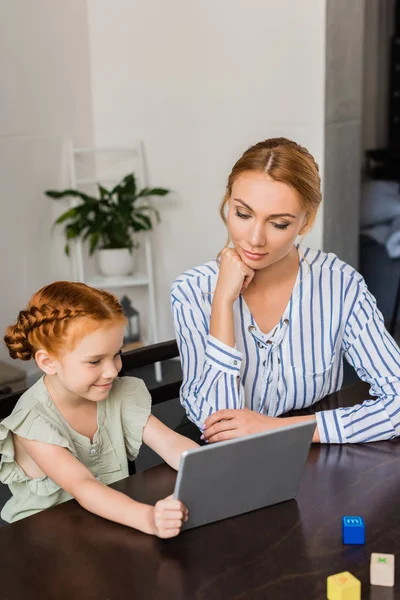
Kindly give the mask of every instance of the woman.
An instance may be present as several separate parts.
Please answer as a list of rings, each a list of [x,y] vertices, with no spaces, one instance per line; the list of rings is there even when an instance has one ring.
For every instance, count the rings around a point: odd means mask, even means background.
[[[204,439],[209,442],[229,439],[306,420],[316,420],[316,427],[313,441],[329,443],[363,442],[390,439],[400,434],[400,350],[385,328],[382,316],[361,275],[334,255],[298,246],[297,236],[307,233],[314,221],[321,201],[320,179],[317,165],[306,149],[285,138],[273,138],[259,143],[248,149],[233,167],[221,207],[221,215],[228,229],[228,242],[217,260],[187,271],[175,281],[171,292],[174,321],[184,374],[181,401],[189,417],[203,432]],[[341,387],[343,376],[343,357],[353,366],[361,379],[369,383],[375,400],[367,400],[358,406],[319,412],[314,416],[277,418],[284,413],[309,406]]]

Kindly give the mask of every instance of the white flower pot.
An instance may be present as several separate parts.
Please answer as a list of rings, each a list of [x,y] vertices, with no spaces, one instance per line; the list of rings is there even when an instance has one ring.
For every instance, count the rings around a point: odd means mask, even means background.
[[[122,276],[129,275],[133,272],[134,264],[132,254],[127,247],[120,249],[102,249],[97,251],[98,259],[98,265],[101,273],[105,276]]]

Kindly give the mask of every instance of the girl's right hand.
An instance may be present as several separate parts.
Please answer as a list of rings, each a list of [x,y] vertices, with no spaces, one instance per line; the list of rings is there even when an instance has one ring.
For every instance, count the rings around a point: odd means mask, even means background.
[[[173,494],[166,498],[157,502],[152,509],[153,533],[160,538],[166,539],[177,536],[180,532],[183,522],[187,521],[188,517],[188,509],[180,501],[173,498]]]
[[[233,303],[248,286],[254,277],[255,271],[249,267],[244,263],[235,249],[226,247],[222,251],[220,255],[219,274],[215,294]]]

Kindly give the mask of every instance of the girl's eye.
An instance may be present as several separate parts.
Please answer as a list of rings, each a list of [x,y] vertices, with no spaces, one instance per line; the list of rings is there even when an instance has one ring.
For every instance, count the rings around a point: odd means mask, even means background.
[[[250,218],[250,215],[242,213],[237,210],[236,211],[236,216],[237,216],[243,219],[247,219]]]
[[[96,365],[100,363],[100,360],[95,360],[97,361],[90,361],[90,363],[88,364],[95,365]]]
[[[114,359],[117,359],[122,357],[122,350],[120,350],[114,357]]]
[[[271,223],[275,228],[283,230],[287,228],[289,224],[288,223],[286,224]]]

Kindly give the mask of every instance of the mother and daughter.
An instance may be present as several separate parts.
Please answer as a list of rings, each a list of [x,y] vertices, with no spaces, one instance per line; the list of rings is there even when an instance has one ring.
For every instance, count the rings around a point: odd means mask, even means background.
[[[385,329],[382,316],[359,273],[333,255],[301,247],[296,240],[312,227],[321,201],[320,181],[317,164],[305,148],[285,138],[270,138],[248,149],[232,168],[220,212],[228,230],[228,242],[216,260],[187,271],[175,281],[171,293],[173,314],[183,371],[181,401],[189,417],[202,432],[202,439],[209,444],[310,419],[316,422],[314,441],[332,443],[363,442],[390,439],[400,434],[400,349]],[[33,357],[44,376],[21,396],[11,415],[0,423],[0,481],[8,485],[12,493],[0,516],[9,523],[74,497],[87,510],[105,518],[165,538],[177,535],[187,515],[187,508],[171,497],[159,501],[154,507],[137,502],[107,485],[128,475],[128,459],[135,460],[143,441],[177,470],[182,452],[198,444],[172,431],[151,415],[150,395],[141,379],[119,376],[125,321],[121,306],[113,295],[79,283],[55,282],[39,290],[19,314],[16,323],[8,328],[4,339],[12,358],[27,360]],[[358,406],[319,412],[316,416],[279,418],[285,412],[309,406],[342,386],[344,357],[355,369],[361,379],[369,383],[375,400],[367,400]]]

